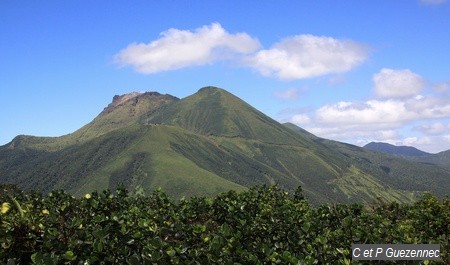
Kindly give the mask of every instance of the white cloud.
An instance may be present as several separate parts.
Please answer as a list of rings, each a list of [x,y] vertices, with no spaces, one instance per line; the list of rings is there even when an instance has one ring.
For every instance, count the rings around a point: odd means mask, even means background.
[[[390,98],[407,97],[416,95],[421,92],[425,84],[425,82],[421,76],[412,72],[408,69],[398,70],[383,68],[381,71],[373,76],[374,87],[376,95],[383,98]]]
[[[280,99],[285,100],[294,100],[298,98],[301,90],[293,88],[292,89],[288,89],[283,91],[279,91],[274,93],[274,96]]]
[[[332,104],[325,105],[314,111],[308,117],[305,113],[291,114],[291,122],[295,123],[301,126],[320,137],[358,144],[366,143],[370,141],[381,141],[394,144],[407,145],[412,145],[425,151],[434,152],[450,149],[450,144],[442,144],[446,140],[442,137],[450,131],[450,98],[439,98],[431,96],[417,96],[406,99],[396,99],[370,100],[362,102],[339,102]],[[413,124],[421,124],[416,126],[412,129],[424,135],[410,135],[403,137],[401,132],[405,132],[406,127]],[[443,119],[447,121],[446,123],[434,123],[428,126],[425,122],[436,119]]]
[[[413,146],[421,150],[432,153],[436,153],[450,149],[450,138],[446,138],[449,136],[443,135],[433,135],[431,136],[415,136],[403,138],[398,140],[397,145],[402,145]]]
[[[426,145],[431,144],[431,139],[428,137],[417,137],[413,136],[415,137],[408,137],[402,140],[402,145],[411,146]]]
[[[449,144],[450,142],[450,134],[446,135],[443,136],[444,141],[448,142]]]
[[[305,114],[296,114],[291,118],[291,122],[292,122],[299,125],[309,124],[311,120],[309,116]]]
[[[208,26],[204,26],[193,31],[174,29],[170,29],[160,34],[160,38],[147,44],[143,43],[134,43],[119,52],[116,56],[116,61],[119,65],[126,66],[131,65],[137,72],[148,74],[177,69],[195,65],[203,65],[211,63],[217,60],[229,58],[237,54],[245,54],[254,52],[260,48],[258,40],[244,33],[231,34],[224,30],[221,25],[216,22]]]
[[[437,152],[450,149],[450,96],[446,93],[441,93],[448,89],[446,83],[440,83],[438,88],[434,87],[428,91],[422,91],[425,85],[423,78],[407,69],[402,70],[383,69],[373,77],[378,98],[362,101],[342,101],[324,105],[314,110],[301,111],[294,113],[288,113],[291,122],[296,123],[317,136],[355,144],[363,145],[371,141],[380,141],[398,145],[410,145],[428,152]],[[395,92],[389,92],[388,88],[397,88]]]
[[[218,23],[213,23],[199,28],[192,31],[188,30],[170,29],[161,33],[159,38],[148,43],[132,43],[115,55],[115,62],[121,66],[132,66],[138,73],[149,74],[178,69],[185,67],[211,64],[219,60],[231,60],[241,65],[255,69],[263,75],[288,80],[310,78],[330,74],[338,74],[349,71],[364,62],[368,56],[368,49],[365,45],[349,40],[336,39],[331,37],[308,35],[298,35],[284,39],[273,45],[271,49],[261,49],[261,45],[257,39],[245,33],[230,34]],[[338,81],[343,78],[333,80]]]
[[[365,125],[369,124],[373,125],[390,127],[402,125],[406,122],[415,120],[441,118],[445,118],[450,117],[450,100],[444,98],[426,97],[422,96],[401,100],[396,99],[380,100],[371,100],[364,102],[340,102],[333,104],[324,106],[316,110],[315,121],[324,124],[330,124]]]
[[[305,126],[304,129],[320,137],[325,137],[323,138],[345,141],[348,139],[359,139],[364,138],[364,139],[368,138],[372,138],[374,131],[374,127],[360,127],[352,125],[332,126],[327,126],[314,123],[313,118],[308,126]],[[300,126],[303,124],[297,124]]]
[[[437,122],[437,123],[421,125],[416,127],[415,129],[422,132],[422,133],[429,134],[439,134],[450,131],[450,124],[446,125],[442,124],[444,123]]]
[[[367,124],[372,125],[390,127],[394,124],[398,124],[411,119],[414,114],[407,110],[404,105],[404,102],[392,100],[381,101],[377,100],[371,100],[363,103],[351,102],[340,102],[330,105],[326,105],[318,109],[315,116],[317,122],[324,124],[368,125]]]
[[[376,139],[381,140],[389,140],[394,139],[399,137],[399,135],[397,131],[395,130],[383,130],[381,131],[375,132],[375,135]]]
[[[368,50],[366,46],[349,40],[341,40],[328,37],[309,35],[298,35],[293,37],[287,38],[273,45],[271,49],[261,50],[254,55],[249,57],[246,62],[249,66],[254,68],[262,74],[268,76],[274,76],[280,79],[288,80],[309,78],[327,74],[347,72],[365,61],[368,55]]]
[[[339,127],[310,127],[304,126],[303,128],[312,133],[320,137],[346,142],[361,146],[373,141],[378,142],[384,142],[396,145],[400,145],[413,146],[424,151],[434,153],[450,149],[450,134],[425,136],[413,136],[403,137],[400,128],[396,130],[379,130],[375,127],[367,126],[369,127],[345,126]]]

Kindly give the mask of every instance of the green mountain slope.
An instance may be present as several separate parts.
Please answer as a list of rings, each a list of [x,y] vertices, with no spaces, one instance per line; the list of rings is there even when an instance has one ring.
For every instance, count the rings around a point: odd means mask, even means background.
[[[71,134],[59,137],[44,137],[18,136],[10,143],[0,148],[0,182],[16,184],[25,189],[36,189],[46,192],[56,188],[68,190],[76,195],[107,188],[114,188],[121,182],[130,190],[141,187],[147,192],[160,187],[174,197],[201,195],[211,195],[231,189],[240,191],[255,185],[279,183],[284,189],[295,190],[300,184],[307,195],[313,202],[341,202],[370,201],[377,197],[404,202],[414,200],[420,192],[431,191],[439,195],[449,194],[442,187],[450,183],[450,171],[438,167],[404,160],[357,147],[319,138],[292,124],[280,124],[223,89],[207,87],[190,96],[182,99],[156,93],[133,93],[114,97],[113,102],[90,123]]]
[[[351,164],[356,166],[360,171],[373,177],[385,188],[391,189],[395,191],[406,192],[408,197],[413,195],[410,191],[414,193],[428,191],[432,192],[441,196],[449,195],[448,185],[450,184],[450,171],[446,168],[430,164],[418,163],[404,158],[370,150],[360,147],[321,138],[317,138],[316,142],[324,145],[335,152],[337,152],[346,157]]]
[[[420,162],[432,164],[439,165],[443,167],[450,168],[450,150],[446,150],[448,151],[443,151],[436,154],[432,154],[427,156],[425,156],[418,158],[413,158],[412,160]]]
[[[222,89],[213,87],[206,87],[201,89],[196,93],[179,101],[167,106],[163,111],[154,113],[147,118],[147,123],[160,123],[169,124],[182,127],[186,129],[203,135],[235,138],[256,139],[267,142],[290,144],[303,140],[295,136],[290,132],[285,130],[285,127],[262,113],[235,96]]]
[[[130,189],[140,186],[150,191],[157,187],[162,187],[170,194],[178,196],[205,195],[210,195],[229,190],[244,190],[244,187],[220,177],[199,167],[194,163],[170,148],[170,144],[184,138],[188,139],[196,145],[195,135],[176,127],[163,125],[157,126],[141,126],[135,125],[116,130],[79,145],[74,145],[55,152],[48,152],[25,150],[9,150],[0,153],[0,168],[2,172],[8,171],[1,181],[15,183],[26,189],[36,189],[47,192],[53,189],[65,189],[79,195],[96,190],[100,190],[108,188],[115,189],[119,183],[123,183]]]

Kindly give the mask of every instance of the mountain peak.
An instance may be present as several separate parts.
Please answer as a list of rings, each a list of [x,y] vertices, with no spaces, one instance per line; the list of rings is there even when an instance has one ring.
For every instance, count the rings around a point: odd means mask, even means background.
[[[285,135],[285,127],[226,90],[212,86],[208,86],[200,89],[194,94],[180,100],[169,106],[162,112],[149,116],[146,123],[166,124],[178,126],[204,135],[212,135],[232,138],[235,137],[248,139],[252,138],[271,142],[284,143],[289,143],[293,139]]]
[[[121,106],[131,101],[134,106],[138,103],[141,98],[146,97],[157,97],[161,96],[161,94],[157,92],[131,92],[126,94],[120,95],[116,95],[114,96],[112,101],[102,112],[102,114],[110,113],[111,112],[119,106]],[[164,95],[171,97],[176,98],[170,95]]]
[[[133,92],[121,95],[115,95],[111,103],[92,121],[75,132],[73,135],[79,141],[93,138],[117,129],[125,127],[139,122],[146,115],[156,111],[163,106],[170,104],[180,99],[168,94],[161,94],[157,92]]]
[[[200,88],[198,91],[198,93],[205,92],[210,92],[223,91],[223,89],[213,86],[207,86]]]
[[[115,104],[119,104],[125,101],[140,95],[144,93],[138,92],[132,92],[130,93],[129,93],[121,95],[114,95],[112,103]]]

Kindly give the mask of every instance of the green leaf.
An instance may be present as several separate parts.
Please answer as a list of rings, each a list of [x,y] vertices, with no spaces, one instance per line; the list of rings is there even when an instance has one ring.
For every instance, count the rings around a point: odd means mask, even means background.
[[[140,258],[139,260],[139,255],[135,253],[133,255],[128,258],[127,259],[127,264],[134,265],[140,265],[141,263]]]
[[[171,257],[175,256],[176,252],[174,249],[170,249],[166,251],[167,255],[169,255]]]
[[[302,229],[304,232],[308,232],[311,226],[311,223],[307,222],[305,222],[302,227]]]
[[[71,251],[67,251],[62,255],[63,259],[70,261],[72,261],[76,259],[76,255],[73,255],[75,254]]]
[[[34,265],[35,264],[44,264],[43,257],[42,253],[38,252],[31,254],[31,259]]]

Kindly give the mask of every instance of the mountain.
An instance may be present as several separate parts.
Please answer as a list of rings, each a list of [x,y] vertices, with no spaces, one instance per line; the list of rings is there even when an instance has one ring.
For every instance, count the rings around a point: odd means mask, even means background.
[[[416,148],[408,146],[397,146],[386,143],[379,142],[375,143],[376,142],[372,142],[364,146],[364,148],[402,157],[413,161],[431,164],[438,165],[438,166],[450,168],[450,150],[445,151],[435,154],[428,153],[420,150]]]
[[[54,189],[65,189],[75,195],[82,195],[93,190],[114,189],[122,182],[130,191],[142,187],[147,193],[159,187],[178,199],[184,196],[211,195],[232,189],[238,191],[244,190],[253,185],[278,184],[291,192],[301,185],[305,194],[313,203],[334,202],[368,202],[377,197],[404,202],[412,202],[423,192],[430,191],[440,196],[449,195],[446,187],[450,186],[450,170],[443,167],[411,161],[351,145],[320,138],[292,124],[280,124],[232,94],[220,88],[204,87],[194,94],[182,99],[154,92],[132,93],[114,97],[112,102],[91,122],[73,133],[59,137],[16,136],[10,143],[0,147],[0,182],[16,184],[25,191],[31,189],[47,192]]]
[[[414,159],[415,160],[419,162],[433,164],[438,165],[444,167],[450,168],[450,150],[446,150],[448,151],[443,151],[436,154],[433,154]]]
[[[380,142],[371,142],[367,144],[363,147],[365,148],[389,154],[401,156],[415,157],[426,156],[431,154],[418,149],[414,147],[408,146],[397,146],[386,143]]]

